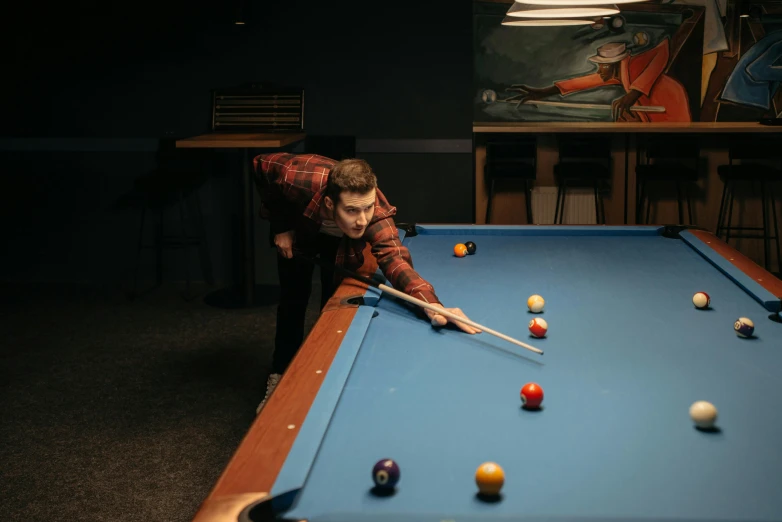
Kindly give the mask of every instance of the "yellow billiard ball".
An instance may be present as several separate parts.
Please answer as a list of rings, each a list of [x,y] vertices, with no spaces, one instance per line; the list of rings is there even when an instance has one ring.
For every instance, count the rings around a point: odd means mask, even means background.
[[[528,297],[527,305],[530,311],[534,313],[540,313],[543,309],[545,305],[545,301],[542,296],[536,294]]]
[[[697,401],[691,405],[690,412],[691,419],[692,419],[697,427],[703,429],[713,429],[718,415],[718,411],[714,405],[706,401]]]
[[[499,465],[493,462],[487,462],[480,465],[476,472],[475,479],[480,494],[490,496],[494,496],[498,495],[504,483],[504,471]]]

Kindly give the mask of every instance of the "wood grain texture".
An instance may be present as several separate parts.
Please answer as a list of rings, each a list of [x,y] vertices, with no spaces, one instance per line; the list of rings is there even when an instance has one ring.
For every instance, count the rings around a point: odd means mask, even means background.
[[[268,492],[260,492],[256,493],[249,493],[222,497],[211,502],[205,503],[196,515],[193,522],[228,522],[226,521],[236,522],[239,515],[246,506],[267,496]]]
[[[223,132],[219,133],[209,133],[176,141],[176,148],[280,148],[293,143],[303,140],[307,135],[303,133],[236,133]]]
[[[283,465],[347,331],[359,307],[344,303],[347,298],[363,295],[367,285],[349,278],[343,282],[324,308],[320,317],[306,338],[299,351],[260,414],[256,418],[211,492],[202,504],[194,520],[198,522],[236,522],[236,517],[230,507],[248,495],[255,496],[254,501],[270,491]],[[378,269],[368,245],[364,253],[365,264],[359,271],[360,275],[370,276]]]
[[[697,230],[690,230],[691,233],[706,243],[716,252],[721,255],[730,262],[772,294],[782,299],[782,281],[756,263],[751,259],[729,245],[712,233],[707,231]]]
[[[762,125],[756,122],[701,122],[679,123],[626,123],[604,122],[542,122],[528,123],[506,122],[473,122],[473,133],[569,133],[590,132],[613,133],[759,133],[782,133],[782,126],[772,126]]]

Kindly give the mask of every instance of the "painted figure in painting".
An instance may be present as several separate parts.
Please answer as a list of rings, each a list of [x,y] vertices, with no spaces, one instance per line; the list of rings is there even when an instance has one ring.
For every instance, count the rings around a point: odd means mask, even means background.
[[[771,109],[771,102],[779,87],[782,76],[782,69],[777,63],[782,55],[782,30],[769,34],[758,42],[743,54],[727,80],[721,96],[722,100],[766,110]]]
[[[525,85],[513,86],[522,93],[519,103],[529,103],[557,94],[564,96],[577,92],[608,86],[621,85],[627,93],[612,102],[613,121],[638,122],[688,122],[692,119],[686,90],[680,82],[665,73],[669,59],[669,40],[666,38],[653,48],[631,57],[624,42],[613,42],[602,45],[597,50],[597,54],[588,59],[599,67],[597,72],[570,79],[555,81],[553,85],[543,88],[536,88]]]
[[[677,0],[677,2],[705,2],[708,15],[703,53],[702,121],[756,121],[762,118],[782,118],[782,76],[779,63],[782,58],[782,33],[778,21],[782,11],[782,1],[756,1],[741,3],[735,0]]]

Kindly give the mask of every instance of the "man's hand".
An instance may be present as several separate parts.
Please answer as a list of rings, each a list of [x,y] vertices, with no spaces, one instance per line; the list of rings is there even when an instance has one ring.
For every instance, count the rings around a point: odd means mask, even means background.
[[[639,120],[635,116],[630,113],[629,108],[633,106],[642,94],[640,91],[631,89],[623,96],[613,101],[612,106],[612,111],[613,121],[620,121],[624,120],[626,121]]]
[[[468,325],[450,319],[429,309],[423,309],[429,318],[433,326],[445,326],[449,321],[454,324],[467,333],[471,334],[480,333],[481,331]],[[445,308],[440,305],[434,305],[441,307],[452,314],[469,319],[459,308]]]
[[[291,230],[275,235],[274,240],[274,244],[276,245],[277,249],[281,256],[287,259],[291,259],[293,256],[293,247],[295,240],[295,231]]]
[[[558,94],[560,90],[555,86],[551,86],[544,88],[536,88],[523,84],[514,85],[510,90],[517,90],[525,94],[520,98],[519,102],[524,103],[528,101],[533,101],[545,98],[554,94]]]

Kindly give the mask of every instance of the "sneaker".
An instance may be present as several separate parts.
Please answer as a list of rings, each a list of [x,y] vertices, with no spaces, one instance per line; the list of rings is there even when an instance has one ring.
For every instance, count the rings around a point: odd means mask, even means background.
[[[259,405],[256,410],[256,414],[260,413],[267,400],[268,400],[278,383],[282,376],[281,374],[270,374],[267,380],[267,386],[265,398],[263,400]]]

